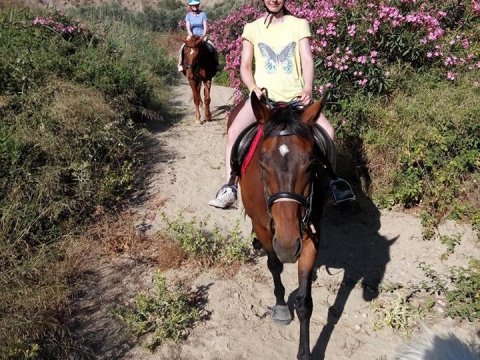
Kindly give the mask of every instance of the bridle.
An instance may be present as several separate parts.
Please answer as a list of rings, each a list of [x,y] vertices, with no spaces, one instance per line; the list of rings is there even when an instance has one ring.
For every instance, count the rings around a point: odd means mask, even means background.
[[[196,62],[193,62],[189,64],[185,64],[184,67],[186,69],[192,68],[193,69],[196,64],[194,63]],[[199,45],[193,46],[185,44],[184,47],[184,48],[195,49],[199,49]]]
[[[303,230],[311,230],[311,217],[313,206],[314,180],[316,173],[316,167],[312,165],[310,175],[310,190],[308,195],[306,196],[290,191],[279,191],[271,195],[268,193],[263,180],[263,170],[262,173],[262,181],[264,189],[264,194],[266,201],[268,213],[270,217],[270,229],[273,234],[275,231],[273,218],[271,212],[272,205],[280,200],[285,201],[292,201],[301,205],[306,210],[302,218],[300,228]],[[268,108],[275,112],[283,109],[290,108],[299,113],[303,112],[304,106],[300,100],[294,99],[289,102],[274,102],[269,100],[266,91],[265,94],[264,100]],[[288,136],[297,135],[297,134],[289,130],[284,129],[270,134],[264,135],[264,139],[269,137]]]

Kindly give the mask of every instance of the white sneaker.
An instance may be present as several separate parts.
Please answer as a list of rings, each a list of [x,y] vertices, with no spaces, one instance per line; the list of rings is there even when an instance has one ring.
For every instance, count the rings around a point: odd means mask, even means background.
[[[211,200],[210,200],[208,204],[215,207],[224,209],[232,206],[236,204],[237,198],[237,190],[235,186],[232,186],[224,185],[218,192],[215,199]]]
[[[182,72],[184,69],[182,65],[178,65],[177,68],[178,66],[178,72]]]

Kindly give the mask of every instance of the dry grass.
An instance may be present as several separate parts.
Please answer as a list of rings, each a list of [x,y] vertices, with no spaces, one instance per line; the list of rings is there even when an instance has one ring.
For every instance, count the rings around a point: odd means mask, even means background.
[[[155,41],[156,45],[164,49],[170,58],[171,57],[177,59],[178,57],[180,47],[182,43],[186,36],[186,34],[182,31],[176,31],[171,33],[163,34],[156,34]]]
[[[156,266],[160,270],[165,270],[175,268],[181,265],[188,257],[184,250],[183,251],[177,242],[157,235],[147,235],[138,221],[138,217],[134,214],[127,212],[116,215],[103,214],[103,209],[98,209],[97,214],[99,218],[95,225],[91,226],[79,241],[92,243],[97,249],[100,249],[100,255],[108,257],[116,257],[122,255],[126,255],[138,261],[149,263]]]

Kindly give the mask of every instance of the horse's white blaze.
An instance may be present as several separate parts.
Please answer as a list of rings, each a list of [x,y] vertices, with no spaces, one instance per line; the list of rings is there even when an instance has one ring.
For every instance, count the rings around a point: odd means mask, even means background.
[[[192,47],[190,50],[190,55],[192,55],[194,51]]]
[[[282,144],[281,146],[280,144],[278,151],[279,149],[280,154],[285,157],[285,156],[289,151],[288,146],[284,144]]]

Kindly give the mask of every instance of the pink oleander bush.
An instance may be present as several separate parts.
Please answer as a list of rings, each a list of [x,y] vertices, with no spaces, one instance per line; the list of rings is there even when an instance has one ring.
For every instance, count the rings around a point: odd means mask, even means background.
[[[32,20],[31,24],[35,26],[44,27],[48,28],[57,33],[66,39],[71,39],[78,36],[86,38],[86,39],[91,38],[91,34],[83,23],[79,22],[78,21],[74,22],[62,12],[56,12],[55,14],[51,14],[44,16],[37,16]]]
[[[455,81],[460,74],[475,68],[480,68],[479,26],[480,0],[464,1],[403,0],[381,1],[340,0],[310,1],[306,0],[290,0],[285,3],[291,13],[310,22],[312,35],[312,48],[316,66],[315,93],[320,96],[328,90],[330,100],[343,98],[354,92],[359,91],[372,94],[389,94],[395,86],[392,82],[391,65],[400,62],[407,62],[417,69],[432,67],[441,68],[445,78]],[[231,84],[237,91],[237,100],[241,98],[242,85],[239,76],[239,70],[241,47],[241,35],[244,24],[261,16],[264,11],[261,1],[253,1],[246,4],[225,18],[215,22],[210,27],[210,34],[219,51],[225,55],[226,63],[225,70],[229,71]]]

